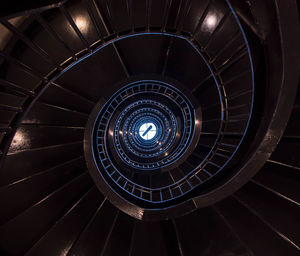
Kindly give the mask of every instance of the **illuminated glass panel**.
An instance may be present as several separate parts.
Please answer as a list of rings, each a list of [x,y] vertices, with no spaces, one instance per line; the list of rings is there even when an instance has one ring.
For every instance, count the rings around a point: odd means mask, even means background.
[[[147,122],[147,123],[142,124],[139,129],[139,135],[145,140],[150,140],[154,138],[157,133],[157,129],[155,125],[151,122]]]

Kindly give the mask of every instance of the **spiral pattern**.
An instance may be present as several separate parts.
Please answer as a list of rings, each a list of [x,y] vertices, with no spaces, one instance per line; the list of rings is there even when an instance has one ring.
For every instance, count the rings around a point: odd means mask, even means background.
[[[116,167],[127,165],[127,167],[133,168],[137,171],[160,169],[172,164],[182,156],[193,138],[195,125],[195,113],[192,104],[180,91],[168,84],[156,81],[144,81],[131,84],[124,87],[115,94],[110,99],[100,112],[99,121],[97,128],[97,139],[100,143],[97,149],[97,152],[101,161],[109,159],[110,164]],[[144,128],[146,124],[150,124],[150,129]],[[148,136],[150,131],[151,137]]]

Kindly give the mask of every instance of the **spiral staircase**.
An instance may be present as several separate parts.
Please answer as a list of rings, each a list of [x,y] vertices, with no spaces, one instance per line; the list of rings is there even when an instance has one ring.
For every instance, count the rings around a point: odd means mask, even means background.
[[[83,255],[107,255],[254,256],[293,256],[300,255],[300,117],[299,65],[300,53],[299,3],[294,0],[122,0],[51,0],[43,2],[31,1],[22,4],[12,1],[2,4],[0,23],[0,255]]]

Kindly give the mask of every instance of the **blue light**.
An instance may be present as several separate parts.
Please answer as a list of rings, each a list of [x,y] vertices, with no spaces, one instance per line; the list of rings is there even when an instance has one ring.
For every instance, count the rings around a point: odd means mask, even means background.
[[[145,140],[150,140],[154,138],[157,133],[157,129],[153,122],[146,122],[148,123],[144,123],[140,126],[139,131],[139,135]]]
[[[153,189],[154,188],[145,187],[134,182],[129,179],[121,173],[119,171],[110,160],[106,158],[102,158],[98,150],[98,154],[99,159],[97,159],[102,165],[106,172],[117,186],[134,197],[152,203],[159,203],[171,200],[179,197],[185,194],[193,188],[191,184],[187,191],[182,191],[181,185],[186,181],[188,183],[188,178],[195,174],[194,177],[198,179],[202,183],[197,176],[199,168],[206,161],[213,151],[218,142],[216,139],[205,159],[195,168],[189,172],[186,176],[167,186]],[[197,44],[193,43],[190,39],[180,34],[174,34],[167,32],[141,32],[115,38],[98,47],[91,53],[85,56],[65,69],[63,73],[76,64],[82,61],[92,54],[113,43],[128,38],[146,35],[159,35],[181,39],[186,41],[199,55],[203,60],[207,67],[210,71],[218,91],[220,103],[223,110],[222,94],[219,86],[218,85],[218,81],[212,68],[207,61],[198,48]],[[228,0],[226,1],[240,29],[248,51],[248,55],[250,63],[251,75],[252,95],[254,91],[254,78],[253,65],[249,46],[245,34],[236,14],[233,9]],[[220,172],[232,158],[238,149],[243,140],[249,125],[251,114],[252,116],[253,100],[254,97],[252,97],[251,109],[244,134],[236,148],[225,164],[217,171]],[[163,190],[169,190],[170,198],[166,199],[161,198],[157,201],[152,200],[152,194],[158,192],[161,194]],[[100,145],[105,142],[106,137],[99,133],[99,129],[98,131],[97,149],[100,150]],[[139,132],[140,125],[136,125],[135,129],[131,129],[140,136],[129,136],[127,139],[140,137],[142,139],[144,138]],[[166,131],[169,129],[163,129],[157,124],[155,137],[159,135],[162,131]],[[135,164],[134,168],[147,169],[151,169],[152,168],[149,163],[146,167]],[[178,196],[172,193],[173,188],[178,188],[181,192]],[[112,186],[103,178],[102,171],[97,165],[99,173],[102,177],[108,186]],[[141,143],[142,147],[146,143],[151,143],[151,139],[146,139]],[[150,195],[150,199],[144,198],[143,195],[149,193]],[[144,120],[140,123],[149,123],[153,120]],[[95,163],[96,161],[94,147],[93,150],[93,156]],[[222,131],[221,125],[217,136],[219,136]],[[128,190],[127,184],[131,184],[131,190]],[[223,122],[223,111],[221,111],[221,119]],[[103,114],[100,110],[97,118]],[[132,193],[135,191],[142,191],[139,193]],[[116,129],[123,134],[124,131]],[[169,162],[164,164],[164,166],[169,165]],[[125,184],[120,181],[126,180]],[[146,136],[150,132],[148,131],[144,136]],[[143,82],[150,82],[147,79]],[[138,82],[140,83],[144,81],[142,80]],[[117,91],[113,96],[117,95]],[[113,191],[115,189],[111,187]],[[142,133],[144,134],[146,130]],[[118,175],[114,174],[118,173]]]

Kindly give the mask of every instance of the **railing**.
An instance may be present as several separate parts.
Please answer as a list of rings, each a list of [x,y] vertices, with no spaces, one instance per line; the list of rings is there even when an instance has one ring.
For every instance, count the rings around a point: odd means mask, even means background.
[[[134,11],[131,0],[127,2],[126,9],[129,25],[125,30],[116,24],[116,16],[114,18],[110,0],[100,4],[95,0],[84,0],[83,3],[87,16],[96,32],[98,39],[93,42],[88,41],[84,35],[82,25],[71,13],[68,5],[69,1],[46,8],[37,9],[33,12],[27,12],[22,25],[16,26],[11,19],[1,18],[1,24],[13,35],[4,49],[0,50],[0,55],[2,67],[9,67],[25,73],[32,79],[30,89],[7,78],[5,72],[1,75],[0,83],[4,91],[9,94],[16,95],[22,98],[22,102],[17,106],[13,106],[8,103],[0,105],[0,110],[8,117],[2,119],[0,148],[1,152],[1,167],[16,132],[25,117],[36,102],[49,86],[59,86],[56,81],[62,74],[80,62],[109,45],[113,47],[126,77],[130,77],[131,73],[129,68],[118,48],[117,42],[142,35],[158,35],[172,38],[164,57],[163,74],[168,61],[170,48],[176,39],[185,40],[205,62],[210,72],[208,76],[194,87],[193,93],[196,97],[200,95],[205,84],[209,83],[214,86],[219,103],[205,104],[202,110],[204,114],[208,116],[218,110],[220,117],[204,118],[203,123],[202,136],[208,138],[210,144],[198,144],[199,152],[207,148],[207,154],[198,166],[187,162],[191,171],[185,174],[176,183],[176,188],[180,190],[180,196],[194,188],[188,185],[193,181],[187,181],[187,189],[183,189],[183,180],[196,179],[196,183],[200,184],[212,177],[226,166],[237,151],[247,131],[252,113],[254,94],[254,75],[250,49],[242,27],[228,1],[224,1],[227,5],[226,12],[218,22],[214,16],[209,17],[210,4],[208,4],[197,26],[193,31],[187,32],[183,30],[184,19],[188,14],[191,2],[187,1],[181,8],[182,15],[177,15],[173,25],[167,24],[171,9],[171,1],[166,1],[163,12],[163,21],[160,27],[152,26],[150,19],[151,6],[148,1],[144,26],[134,25],[133,16]],[[35,22],[69,53],[69,57],[59,62],[39,45],[34,42],[28,34],[28,27]],[[49,12],[53,13],[58,12],[72,29],[73,33],[81,43],[81,50],[74,50],[64,38],[57,32],[46,18]],[[40,66],[46,65],[46,71],[42,72],[24,63],[13,54],[12,46],[20,41],[27,48],[38,55],[41,60]],[[229,20],[235,22],[236,30],[231,40],[225,45],[221,47],[213,55],[208,50],[219,32]],[[204,44],[197,37],[203,24],[212,24],[217,22]],[[231,68],[244,58],[248,59],[244,69],[239,72]],[[231,89],[237,80],[244,77],[245,84],[237,90]],[[229,54],[225,52],[239,39],[240,43],[234,52]],[[227,54],[225,59],[221,63],[219,56]],[[233,72],[229,77],[225,74],[229,71]],[[95,103],[94,99],[87,98],[87,100]],[[242,103],[243,96],[248,102]],[[197,151],[193,155],[198,158]],[[161,199],[162,190],[159,190]],[[171,199],[174,193],[170,192]],[[141,188],[141,194],[145,190]]]

